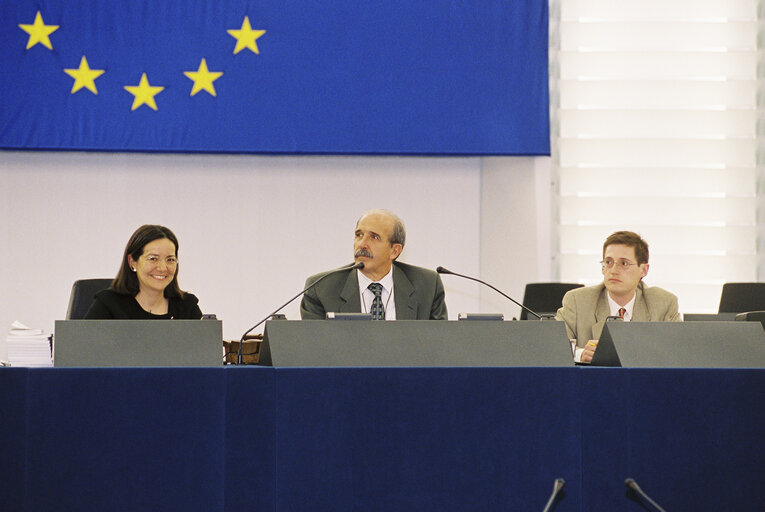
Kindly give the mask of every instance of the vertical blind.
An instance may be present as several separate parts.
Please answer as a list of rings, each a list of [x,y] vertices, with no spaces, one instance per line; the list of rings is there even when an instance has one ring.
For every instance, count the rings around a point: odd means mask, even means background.
[[[679,296],[681,313],[716,312],[723,282],[757,281],[758,41],[758,0],[646,0],[628,3],[608,0],[550,0],[551,129],[552,153],[556,176],[559,280],[592,284],[601,281],[600,262],[603,240],[615,230],[626,229],[640,233],[650,245],[650,269],[645,283],[666,288]]]

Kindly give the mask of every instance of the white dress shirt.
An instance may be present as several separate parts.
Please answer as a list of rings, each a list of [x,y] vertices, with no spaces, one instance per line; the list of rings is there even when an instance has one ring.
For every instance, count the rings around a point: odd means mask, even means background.
[[[376,282],[382,285],[382,290],[381,297],[385,314],[385,320],[395,320],[396,316],[394,295],[393,282],[393,265],[390,270],[383,278],[378,281],[373,281],[358,270],[356,270],[358,278],[361,307],[361,313],[369,313],[375,296],[374,293],[367,288],[371,283]]]
[[[631,320],[636,298],[636,293],[632,298],[626,305],[622,306],[618,304],[612,299],[608,293],[606,293],[609,305],[610,311],[610,316],[619,316],[619,309],[624,307],[626,311],[623,317],[623,321],[627,322]]]

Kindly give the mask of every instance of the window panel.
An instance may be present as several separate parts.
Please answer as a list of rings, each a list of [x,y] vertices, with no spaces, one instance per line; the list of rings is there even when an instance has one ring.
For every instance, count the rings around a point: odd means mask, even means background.
[[[585,225],[602,223],[610,217],[619,218],[623,223],[657,225],[666,224],[679,226],[688,225],[704,226],[735,225],[754,225],[756,220],[756,198],[742,198],[738,197],[724,198],[670,197],[663,196],[643,197],[621,196],[614,194],[607,197],[561,197],[559,202],[561,223]],[[614,183],[616,187],[624,183]]]
[[[708,226],[668,225],[650,225],[635,223],[628,226],[621,224],[605,224],[593,226],[565,225],[560,226],[560,251],[564,254],[586,253],[600,256],[602,252],[602,245],[607,236],[618,230],[627,228],[640,234],[648,241],[650,253],[655,256],[662,254],[676,256],[716,255],[741,254],[751,255],[756,254],[757,229],[754,225],[734,226],[730,225],[713,227]]]
[[[681,167],[691,166],[706,167],[721,167],[725,166],[744,167],[754,166],[756,162],[756,140],[753,133],[752,138],[745,140],[712,140],[690,139],[670,140],[666,139],[644,140],[632,139],[598,140],[560,139],[560,165],[565,166],[620,166],[625,165],[654,167],[658,166]]]
[[[712,110],[756,108],[757,104],[757,83],[753,80],[720,80],[714,81],[680,80],[561,80],[557,82],[560,99],[560,107],[566,109],[586,108],[591,109],[665,109],[669,111],[681,109]]]
[[[751,281],[755,280],[755,273],[750,270],[756,258],[754,255],[702,256],[687,258],[658,254],[650,256],[649,265],[649,272],[645,279],[649,284],[662,286],[670,289],[669,283],[677,284],[686,283],[707,284],[722,286],[723,282]],[[602,256],[598,253],[590,255],[561,255],[561,267],[567,276],[578,276],[574,281],[580,282],[587,278],[592,284],[602,281],[602,271],[599,262]]]
[[[561,49],[565,51],[606,51],[653,50],[659,52],[666,52],[670,50],[685,50],[692,51],[703,50],[720,51],[756,47],[757,29],[757,22],[753,20],[741,22],[689,22],[685,23],[649,22],[563,22],[561,32]]]
[[[587,78],[592,79],[687,79],[756,79],[757,61],[756,52],[735,51],[725,52],[681,52],[677,51],[655,52],[645,51],[623,52],[574,52],[560,51],[560,76],[565,79]]]
[[[651,249],[651,268],[646,282],[667,288],[678,295],[682,312],[716,312],[723,282],[757,280],[758,242],[758,153],[763,96],[757,79],[760,41],[765,40],[758,14],[758,0],[695,0],[623,2],[608,0],[552,0],[550,62],[552,154],[556,167],[559,279],[587,284],[599,283],[602,242],[612,232],[625,228],[643,234]]]
[[[752,138],[752,128],[757,122],[758,112],[754,108],[746,110],[662,110],[635,109],[629,110],[578,110],[560,109],[560,135],[565,138],[665,138],[669,139],[688,138]]]
[[[668,2],[664,0],[642,0],[638,2],[622,2],[610,0],[567,0],[560,3],[560,11],[561,19],[568,20],[579,18],[586,18],[612,20],[662,20],[683,21],[701,19],[742,19],[751,20],[756,18],[757,8],[757,2],[750,0],[675,0]]]

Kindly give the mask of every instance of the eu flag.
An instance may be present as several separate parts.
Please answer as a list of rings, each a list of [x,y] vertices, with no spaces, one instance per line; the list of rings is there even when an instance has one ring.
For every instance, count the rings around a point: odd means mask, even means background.
[[[410,0],[295,0],[287,2],[232,0],[34,0],[0,0],[0,147],[8,149],[55,149],[125,151],[353,154],[549,155],[547,47],[547,2],[539,0],[424,1]]]

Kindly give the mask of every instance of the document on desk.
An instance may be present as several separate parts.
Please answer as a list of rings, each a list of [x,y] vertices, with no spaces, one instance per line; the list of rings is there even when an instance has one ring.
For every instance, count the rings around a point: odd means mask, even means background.
[[[8,356],[8,360],[12,366],[31,367],[48,367],[52,366],[51,348],[51,338],[49,334],[45,334],[42,329],[32,329],[17,321],[14,321],[8,334],[6,340]]]

